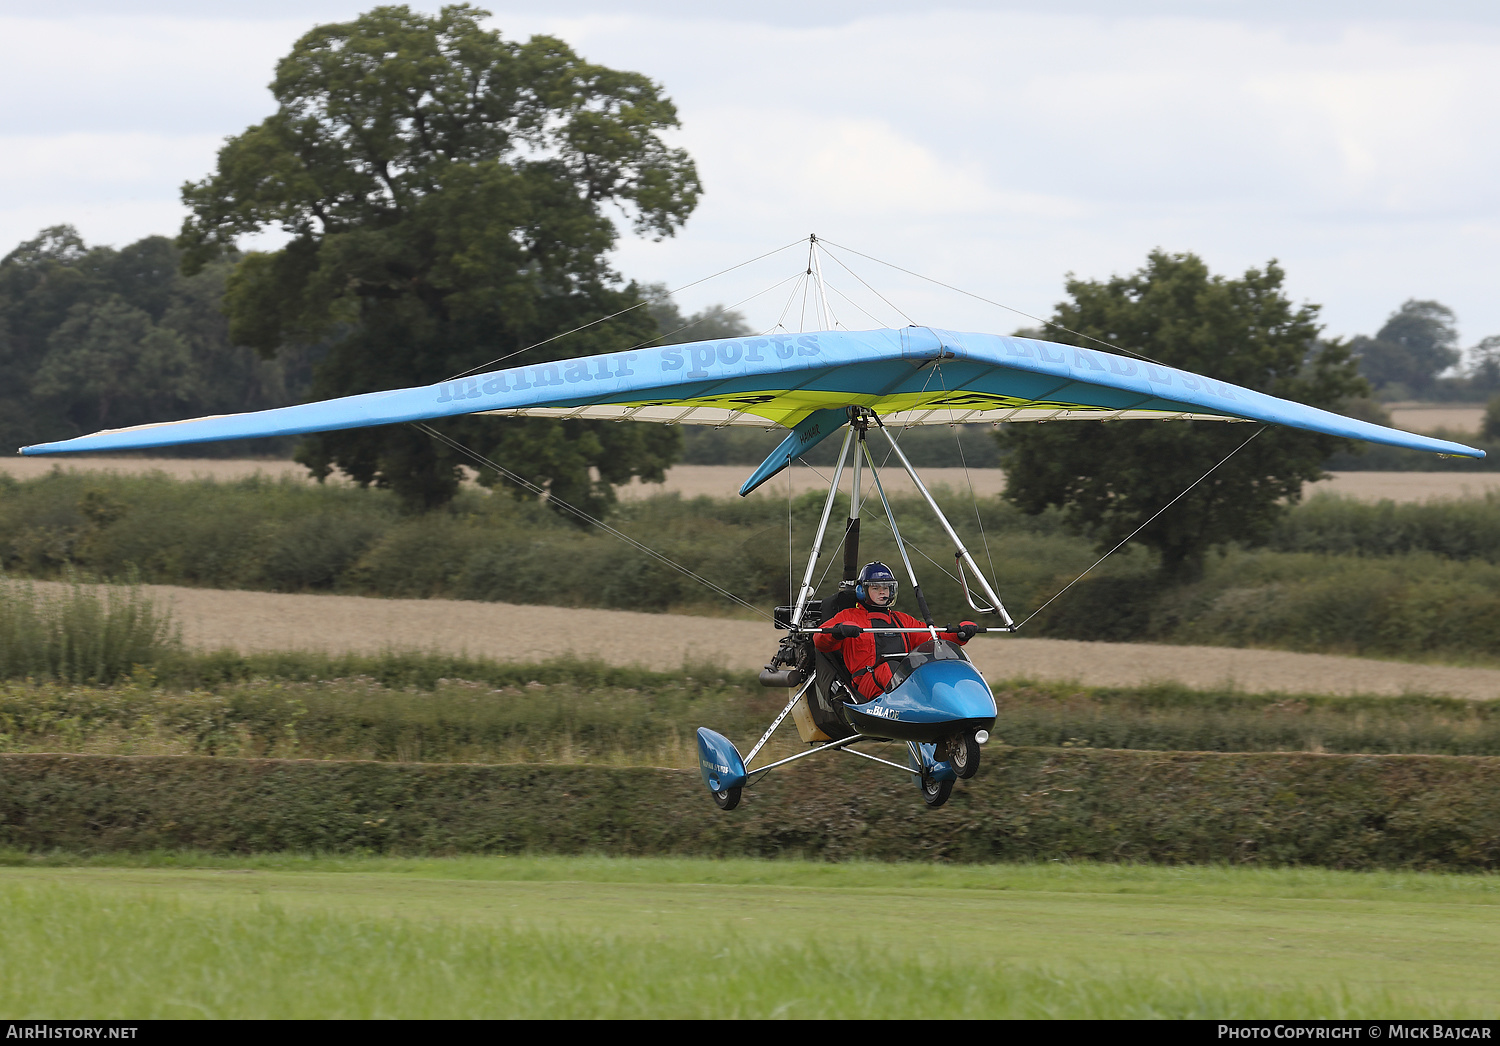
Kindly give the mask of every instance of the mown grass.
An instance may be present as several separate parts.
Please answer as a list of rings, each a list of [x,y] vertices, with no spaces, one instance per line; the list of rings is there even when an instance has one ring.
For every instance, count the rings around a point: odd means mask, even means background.
[[[1495,877],[1085,865],[983,866],[582,858],[335,859],[281,854],[238,860],[179,853],[83,860],[0,855],[0,908],[8,943],[0,959],[0,1007],[15,1018],[64,1017],[1057,1017],[1336,1018],[1487,1016],[1496,1003]]]

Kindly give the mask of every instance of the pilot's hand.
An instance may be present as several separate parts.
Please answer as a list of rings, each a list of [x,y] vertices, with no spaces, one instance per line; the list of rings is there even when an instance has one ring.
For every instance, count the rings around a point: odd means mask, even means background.
[[[861,627],[851,624],[845,623],[841,623],[836,625],[832,626],[831,631],[834,636],[840,639],[848,639],[853,638],[861,634]]]
[[[980,626],[973,622],[969,621],[963,621],[955,630],[956,635],[961,639],[959,640],[966,642],[973,638],[980,630]]]

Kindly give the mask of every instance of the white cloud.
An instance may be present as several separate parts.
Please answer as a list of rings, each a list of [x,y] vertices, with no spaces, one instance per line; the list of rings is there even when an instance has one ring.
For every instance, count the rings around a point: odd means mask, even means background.
[[[555,31],[591,60],[652,75],[678,103],[684,126],[676,138],[697,157],[708,193],[684,233],[659,245],[623,237],[617,262],[628,275],[680,284],[811,231],[1039,313],[1060,297],[1065,272],[1095,279],[1137,267],[1152,247],[1199,251],[1217,271],[1237,272],[1279,257],[1295,294],[1322,303],[1334,332],[1370,331],[1407,296],[1434,297],[1456,308],[1469,340],[1500,330],[1500,185],[1500,30],[1489,24],[1266,20],[1111,16],[1080,2],[1071,16],[1027,10],[880,14],[806,26],[726,21],[712,8],[677,17],[631,14],[550,16],[533,4],[495,18],[508,37]],[[0,18],[0,92],[17,103],[0,113],[0,251],[53,221],[75,221],[90,239],[113,242],[177,228],[179,183],[208,174],[218,142],[270,113],[273,64],[314,20],[268,20],[204,17]],[[927,322],[1008,330],[1015,318],[879,269],[861,270]],[[769,267],[685,294],[688,307],[746,296],[774,278]],[[751,306],[754,317],[771,321],[781,306]]]

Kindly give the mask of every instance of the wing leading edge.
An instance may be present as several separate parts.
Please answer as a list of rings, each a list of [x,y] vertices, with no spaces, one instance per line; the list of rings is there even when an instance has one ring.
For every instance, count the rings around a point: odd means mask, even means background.
[[[233,439],[302,434],[477,414],[795,428],[817,412],[863,405],[895,425],[1078,419],[1104,420],[1138,418],[1267,422],[1317,432],[1437,453],[1482,458],[1483,450],[1353,419],[1187,372],[1099,351],[1022,338],[911,327],[899,330],[831,331],[675,345],[527,365],[422,387],[371,393],[263,411],[138,426],[21,448],[21,454],[38,455],[152,448]]]

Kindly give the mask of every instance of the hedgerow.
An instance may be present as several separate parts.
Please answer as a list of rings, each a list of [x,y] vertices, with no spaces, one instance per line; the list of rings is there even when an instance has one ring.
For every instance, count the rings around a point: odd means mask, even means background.
[[[939,810],[926,809],[909,780],[883,768],[837,762],[788,768],[757,785],[733,814],[714,808],[695,770],[519,765],[496,766],[297,760],[38,755],[0,755],[0,846],[31,851],[107,852],[189,848],[221,853],[296,851],[407,854],[516,853],[730,856],[959,861],[1044,860],[1134,861],[1474,871],[1500,866],[1500,759],[1429,756],[1364,756],[1131,752],[996,747],[983,770]]]

